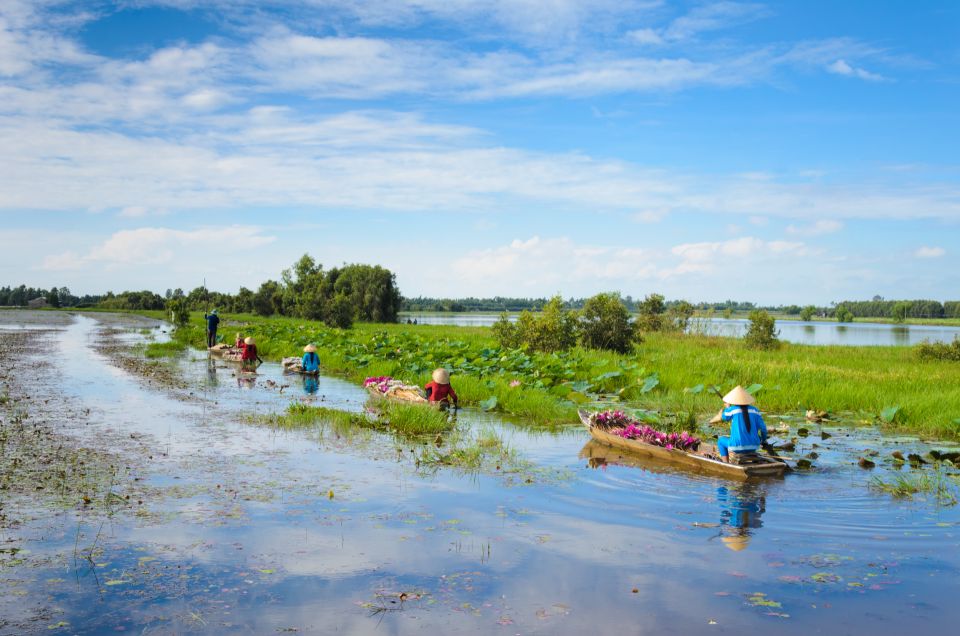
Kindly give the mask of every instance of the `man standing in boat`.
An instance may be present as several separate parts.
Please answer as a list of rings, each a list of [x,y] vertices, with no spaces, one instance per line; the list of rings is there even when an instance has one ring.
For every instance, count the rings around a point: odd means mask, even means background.
[[[220,320],[217,309],[215,307],[209,314],[205,314],[204,316],[207,326],[207,346],[210,348],[217,344],[217,331]]]

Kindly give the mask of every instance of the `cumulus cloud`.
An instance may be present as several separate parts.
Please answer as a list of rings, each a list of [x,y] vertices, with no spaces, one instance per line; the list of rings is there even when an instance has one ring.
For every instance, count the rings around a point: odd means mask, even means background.
[[[103,242],[95,246],[84,255],[80,255],[73,251],[50,255],[44,258],[42,268],[48,270],[74,270],[97,264],[112,266],[132,266],[159,265],[171,262],[178,256],[188,256],[199,249],[209,254],[226,254],[240,252],[263,246],[276,241],[275,237],[263,234],[260,228],[248,226],[232,226],[223,228],[202,228],[194,230],[184,230],[156,227],[147,227],[116,232]]]
[[[922,246],[914,252],[914,257],[926,259],[943,257],[946,253],[944,248],[935,246]]]

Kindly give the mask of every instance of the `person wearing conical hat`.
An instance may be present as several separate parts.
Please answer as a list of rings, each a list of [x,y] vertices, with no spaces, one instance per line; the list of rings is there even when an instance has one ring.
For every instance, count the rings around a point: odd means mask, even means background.
[[[458,402],[458,398],[450,383],[450,376],[448,371],[444,368],[438,368],[432,372],[432,381],[426,384],[424,388],[427,397],[430,402],[442,402],[451,400],[455,406]]]
[[[317,374],[319,371],[319,359],[316,346],[312,343],[304,346],[304,354],[302,358],[301,365],[304,373],[313,374]]]
[[[763,526],[761,517],[765,510],[765,495],[763,490],[758,490],[745,486],[728,487],[724,485],[717,488],[717,499],[721,509],[720,524],[723,530],[724,536],[720,539],[726,547],[734,551],[741,551],[747,548],[751,538],[752,531]]]
[[[244,371],[255,371],[257,366],[256,362],[262,363],[263,362],[258,355],[256,344],[253,337],[247,337],[244,341],[243,353],[241,357],[242,367]]]
[[[729,436],[718,437],[717,448],[721,461],[729,461],[729,451],[737,453],[756,452],[767,439],[767,430],[760,412],[753,404],[756,399],[739,385],[723,397],[724,407],[710,422],[717,423],[721,421],[729,421],[731,425],[731,431]]]
[[[235,339],[235,345],[234,343],[235,348],[243,350],[244,344],[244,338],[241,332],[237,332]]]

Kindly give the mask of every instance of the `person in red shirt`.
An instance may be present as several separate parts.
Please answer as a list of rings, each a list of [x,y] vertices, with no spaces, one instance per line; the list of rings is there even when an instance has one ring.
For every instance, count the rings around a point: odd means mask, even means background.
[[[241,359],[242,365],[242,369],[245,371],[255,371],[257,366],[256,362],[262,363],[262,360],[258,357],[257,348],[254,339],[251,337],[247,337],[244,341],[244,346]]]
[[[448,371],[443,368],[438,368],[432,374],[432,382],[426,384],[424,388],[429,402],[442,402],[450,400],[456,406],[458,402],[458,398],[450,383],[450,377]]]
[[[245,345],[243,335],[239,331],[236,335],[235,343],[234,347],[242,351]]]

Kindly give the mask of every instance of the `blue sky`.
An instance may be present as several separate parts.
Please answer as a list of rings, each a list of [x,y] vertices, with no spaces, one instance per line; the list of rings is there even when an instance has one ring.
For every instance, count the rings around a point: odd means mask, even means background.
[[[405,295],[587,295],[612,289],[637,297],[653,292],[694,301],[734,298],[766,303],[819,303],[870,296],[960,298],[960,39],[960,5],[954,2],[710,2],[530,0],[141,0],[119,1],[4,0],[0,13],[0,283],[67,286],[76,292],[208,285],[228,292],[272,278],[306,251],[327,267],[347,262],[379,263],[393,270]]]

